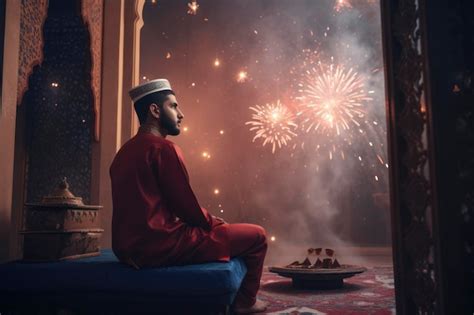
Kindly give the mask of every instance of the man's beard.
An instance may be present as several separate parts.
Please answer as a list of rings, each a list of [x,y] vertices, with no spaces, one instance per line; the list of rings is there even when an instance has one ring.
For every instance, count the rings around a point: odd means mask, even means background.
[[[175,122],[167,115],[162,111],[160,117],[160,123],[161,127],[165,129],[169,135],[175,136],[180,134],[180,130],[177,126],[176,122]]]

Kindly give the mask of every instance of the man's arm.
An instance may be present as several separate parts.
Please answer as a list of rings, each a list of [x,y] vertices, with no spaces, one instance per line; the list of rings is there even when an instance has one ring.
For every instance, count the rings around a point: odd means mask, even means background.
[[[206,210],[201,208],[195,196],[189,183],[188,175],[183,162],[179,156],[175,148],[172,144],[165,144],[162,148],[158,156],[158,176],[160,188],[163,193],[163,198],[174,214],[188,224],[194,226],[198,226],[207,230],[211,230],[212,218]]]

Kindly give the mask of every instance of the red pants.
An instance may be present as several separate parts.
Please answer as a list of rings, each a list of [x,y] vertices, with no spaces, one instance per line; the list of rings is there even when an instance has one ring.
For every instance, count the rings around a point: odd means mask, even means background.
[[[225,228],[228,232],[231,257],[239,257],[243,259],[247,268],[247,272],[244,278],[235,300],[235,304],[241,307],[251,307],[256,301],[256,296],[259,289],[261,276],[262,276],[263,266],[268,244],[267,243],[265,230],[260,226],[252,224],[247,224],[240,223],[236,224],[228,224],[217,226],[216,229]],[[133,266],[138,269],[140,268],[131,260],[124,262]],[[204,261],[196,260],[188,263],[199,263]]]
[[[255,303],[257,293],[259,289],[261,276],[262,276],[263,266],[268,244],[267,243],[265,230],[260,226],[252,224],[228,224],[228,232],[231,248],[230,253],[231,257],[239,257],[243,259],[247,268],[247,273],[243,280],[242,284],[235,300],[235,304],[244,307],[251,306]]]

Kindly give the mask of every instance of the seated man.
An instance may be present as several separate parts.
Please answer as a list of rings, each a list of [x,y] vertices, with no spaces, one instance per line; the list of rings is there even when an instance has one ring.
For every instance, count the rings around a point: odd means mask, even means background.
[[[184,116],[178,105],[175,95],[167,79],[157,79],[136,87],[129,92],[141,125],[137,134],[118,151],[110,168],[113,202],[112,239],[112,248],[119,260],[136,268],[169,266],[219,261],[229,261],[230,257],[240,257],[244,260],[248,270],[234,303],[234,310],[238,313],[254,313],[266,311],[266,303],[255,298],[259,287],[267,245],[265,230],[258,225],[246,224],[228,224],[221,219],[211,215],[200,206],[190,186],[181,151],[174,143],[166,139],[167,135],[177,136],[180,132],[180,126]]]

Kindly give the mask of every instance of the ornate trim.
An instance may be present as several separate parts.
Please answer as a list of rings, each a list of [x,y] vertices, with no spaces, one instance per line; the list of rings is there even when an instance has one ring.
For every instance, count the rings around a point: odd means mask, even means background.
[[[100,136],[100,111],[101,89],[102,53],[103,17],[104,0],[83,0],[81,6],[81,13],[87,28],[89,29],[90,39],[90,46],[92,66],[91,69],[91,84],[94,102],[93,106],[94,110],[94,139],[99,142]]]
[[[132,85],[135,86],[140,83],[140,60],[141,38],[141,30],[144,25],[143,11],[145,0],[135,0],[135,18],[134,22],[133,45],[133,70]],[[139,125],[137,116],[132,113],[131,122],[131,138],[135,135],[138,130]]]
[[[43,59],[43,47],[44,43],[43,36],[43,26],[46,19],[48,6],[48,0],[21,0],[20,27],[20,35],[18,77],[17,104],[20,105],[24,94],[28,88],[28,80],[35,66],[42,63]]]
[[[397,311],[401,314],[433,314],[437,308],[438,303],[436,294],[438,278],[437,269],[435,269],[435,249],[433,239],[433,216],[435,211],[433,165],[429,123],[429,109],[426,105],[427,84],[425,74],[426,53],[423,46],[424,36],[423,1],[415,0],[386,0],[383,9],[384,30],[387,68],[387,97],[389,101],[389,115],[388,119],[390,147],[392,210],[393,234],[397,298]]]

